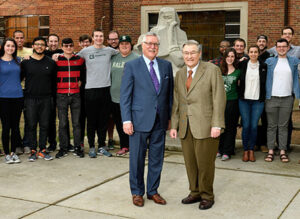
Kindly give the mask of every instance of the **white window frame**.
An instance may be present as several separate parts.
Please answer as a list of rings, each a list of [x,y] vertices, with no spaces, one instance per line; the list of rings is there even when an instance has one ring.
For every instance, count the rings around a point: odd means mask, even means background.
[[[172,7],[178,12],[186,12],[209,11],[240,11],[240,38],[243,38],[247,43],[248,35],[248,2],[225,2],[221,3],[214,3],[192,4],[187,4],[167,5],[141,6],[141,34],[143,34],[147,32],[149,27],[149,13],[159,13],[160,9],[163,7]]]

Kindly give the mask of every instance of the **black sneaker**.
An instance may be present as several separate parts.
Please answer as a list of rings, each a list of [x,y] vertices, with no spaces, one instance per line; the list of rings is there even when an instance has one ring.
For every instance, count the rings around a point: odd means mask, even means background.
[[[84,151],[82,147],[76,147],[74,153],[73,154],[81,158],[85,157],[84,156]]]
[[[50,152],[54,152],[56,149],[56,145],[52,144],[45,150],[49,153]]]
[[[34,149],[33,151],[32,149],[30,157],[29,156],[28,161],[32,162],[36,161],[38,157],[37,158],[37,153]]]
[[[71,144],[69,144],[67,150],[70,152],[74,152],[75,150],[73,145]]]
[[[109,139],[108,144],[108,149],[110,150],[114,150],[115,141],[113,139]]]
[[[65,150],[61,149],[59,151],[55,156],[55,158],[57,158],[58,159],[68,155],[68,154]]]

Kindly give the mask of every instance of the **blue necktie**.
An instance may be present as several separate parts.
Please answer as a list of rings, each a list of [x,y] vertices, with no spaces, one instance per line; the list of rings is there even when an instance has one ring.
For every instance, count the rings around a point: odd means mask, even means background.
[[[150,72],[151,78],[157,93],[158,93],[159,89],[159,82],[155,71],[153,67],[154,62],[152,60],[150,63]]]

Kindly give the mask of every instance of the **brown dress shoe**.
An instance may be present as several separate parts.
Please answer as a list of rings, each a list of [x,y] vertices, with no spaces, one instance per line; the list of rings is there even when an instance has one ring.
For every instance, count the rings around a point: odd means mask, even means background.
[[[204,210],[208,209],[212,207],[214,203],[214,200],[209,200],[203,199],[200,201],[199,208],[200,210]]]
[[[254,152],[255,151],[251,150],[249,152],[249,161],[254,162],[256,161],[254,154]]]
[[[249,160],[249,152],[248,151],[244,151],[242,161],[244,162],[248,162]]]
[[[139,207],[143,207],[144,205],[144,200],[142,196],[140,195],[133,195],[132,198],[133,204]]]
[[[152,200],[157,204],[165,205],[166,204],[166,200],[163,198],[157,193],[158,194],[155,194],[151,196],[147,196],[148,199],[151,200]]]
[[[201,201],[201,197],[194,197],[191,195],[189,195],[183,199],[182,198],[182,202],[181,200],[182,204],[190,204],[195,203]]]

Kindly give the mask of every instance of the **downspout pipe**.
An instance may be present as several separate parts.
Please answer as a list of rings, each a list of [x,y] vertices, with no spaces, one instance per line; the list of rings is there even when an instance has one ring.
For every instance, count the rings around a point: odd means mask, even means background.
[[[285,0],[284,3],[284,26],[288,26],[289,22],[288,15],[288,0]]]
[[[110,14],[109,18],[110,16],[109,25],[109,31],[113,30],[113,25],[114,27],[113,22],[114,10],[113,12],[114,8],[114,1],[112,0],[110,0],[110,5],[109,3],[110,9]]]

